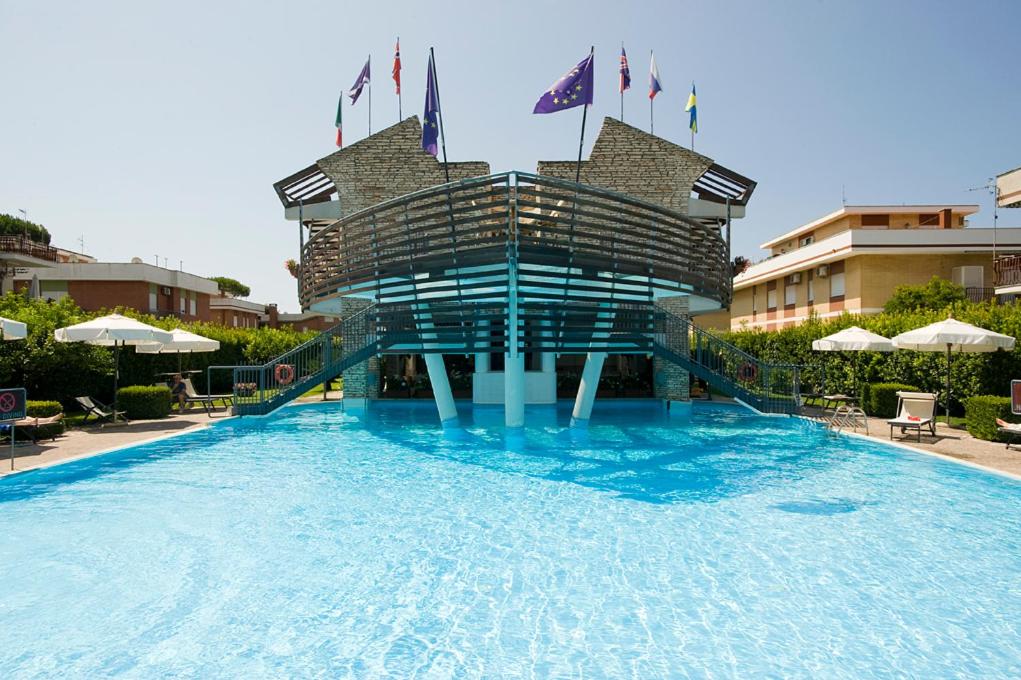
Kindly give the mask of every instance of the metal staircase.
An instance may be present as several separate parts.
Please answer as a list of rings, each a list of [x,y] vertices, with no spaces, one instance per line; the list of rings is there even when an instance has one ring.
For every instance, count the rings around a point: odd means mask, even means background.
[[[345,370],[371,357],[382,348],[375,321],[376,308],[372,305],[348,317],[316,337],[262,365],[238,366],[233,368],[234,411],[236,415],[265,415],[321,384],[338,376]]]
[[[676,364],[707,383],[712,387],[764,413],[791,414],[798,412],[800,403],[799,367],[795,365],[773,364],[761,361],[733,345],[694,325],[689,319],[674,315],[656,306],[656,332],[653,344],[653,354]]]

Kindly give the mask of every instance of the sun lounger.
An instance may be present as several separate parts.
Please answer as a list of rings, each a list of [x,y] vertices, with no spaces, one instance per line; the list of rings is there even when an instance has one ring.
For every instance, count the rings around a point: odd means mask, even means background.
[[[917,439],[920,443],[922,427],[928,428],[931,434],[935,437],[935,412],[937,395],[933,393],[909,392],[897,392],[898,400],[898,414],[896,418],[886,421],[890,426],[890,439],[893,439],[893,429],[898,426],[903,434],[912,429],[917,432]]]
[[[63,418],[63,412],[53,416],[47,417],[29,417],[17,420],[13,423],[15,427],[21,428],[27,431],[33,442],[38,442],[40,428],[61,422]],[[56,440],[56,434],[51,438]]]
[[[1010,449],[1012,443],[1021,437],[1021,424],[1017,423],[1009,423],[1001,419],[997,418],[996,423],[998,427],[998,433],[1007,437],[1006,448]]]
[[[122,420],[123,421],[127,420],[124,416],[125,412],[121,411],[115,411],[110,407],[88,396],[79,396],[74,399],[86,412],[86,417],[83,419],[82,424],[88,423],[90,417],[94,417],[97,422]]]
[[[212,394],[202,395],[197,393],[189,377],[182,380],[185,387],[185,393],[186,403],[198,403],[204,408],[208,416],[213,417],[211,412],[215,407],[215,401],[222,401],[226,405],[233,405],[233,394]]]

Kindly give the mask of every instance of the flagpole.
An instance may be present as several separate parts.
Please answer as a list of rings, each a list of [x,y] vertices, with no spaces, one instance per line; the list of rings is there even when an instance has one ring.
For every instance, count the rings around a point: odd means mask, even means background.
[[[443,156],[443,164],[445,176],[445,183],[449,184],[450,182],[446,148],[445,147],[444,117],[442,110],[438,80],[435,62],[434,49],[430,46],[430,61],[434,86],[436,95],[440,137]]]
[[[623,73],[622,74],[623,66],[623,62],[619,66],[619,71],[621,72],[619,76],[620,104],[620,118],[621,122],[624,122],[624,104]],[[622,40],[621,46],[622,52],[622,56],[624,52],[624,43]]]
[[[583,111],[578,156],[576,168],[576,183],[580,183],[580,176],[582,157],[584,137],[586,123],[588,104],[582,104]],[[590,60],[594,54],[594,46],[590,46]],[[591,63],[588,68],[592,68]]]
[[[653,112],[654,100],[654,96],[650,96],[650,134],[654,134],[654,119]],[[650,50],[650,61],[653,57],[653,52],[654,51]],[[651,93],[651,87],[650,89],[650,95]]]
[[[399,116],[398,123],[403,119],[402,108],[402,95],[401,90],[398,84],[397,92],[398,96],[399,110]],[[398,53],[399,55],[399,35],[397,38]]]
[[[371,103],[371,84],[372,80],[371,71],[371,53],[368,57],[368,62],[369,78],[367,83],[368,89],[368,133],[370,137],[372,133],[371,118],[371,112],[372,108]]]

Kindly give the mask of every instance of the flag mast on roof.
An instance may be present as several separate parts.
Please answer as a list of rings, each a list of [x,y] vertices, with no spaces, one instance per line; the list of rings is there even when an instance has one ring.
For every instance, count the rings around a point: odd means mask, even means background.
[[[624,120],[624,92],[630,88],[631,79],[629,67],[623,41],[622,40],[621,49],[619,75],[620,111],[621,112],[620,119],[622,123]]]
[[[661,85],[660,78],[655,60],[653,51],[650,50],[650,84],[649,89],[650,111],[650,134],[654,134],[654,127],[653,106],[655,97],[663,89]]]
[[[548,114],[582,105],[583,111],[575,182],[580,182],[580,174],[583,142],[588,107],[593,103],[594,45],[588,56],[551,85],[549,89],[541,95],[533,110],[533,114]]]
[[[399,111],[399,117],[398,122],[403,119],[402,109],[401,88],[401,62],[399,40],[399,36],[396,41],[395,52],[392,72],[392,76],[395,83],[396,91],[398,97]]]
[[[348,94],[351,99],[352,106],[356,103],[366,85],[368,86],[368,125],[369,135],[371,135],[371,79],[370,75],[371,67],[371,54],[368,59]]]

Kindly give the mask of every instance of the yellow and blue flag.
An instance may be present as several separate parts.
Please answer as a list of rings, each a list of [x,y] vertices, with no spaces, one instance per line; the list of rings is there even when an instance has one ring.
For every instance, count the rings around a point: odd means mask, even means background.
[[[690,112],[689,127],[693,134],[697,132],[697,117],[696,94],[695,84],[693,82],[691,91],[684,111]]]

